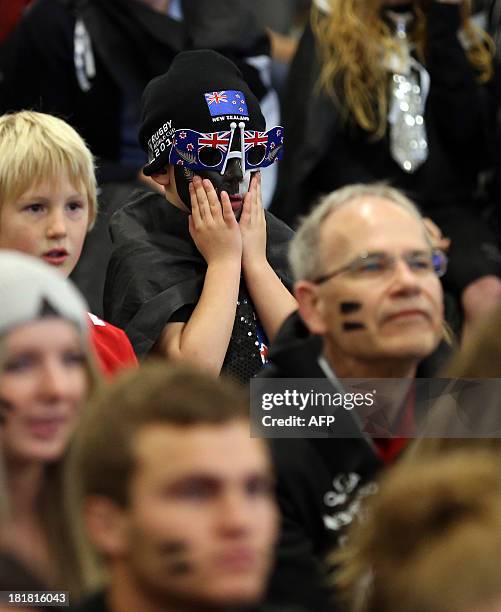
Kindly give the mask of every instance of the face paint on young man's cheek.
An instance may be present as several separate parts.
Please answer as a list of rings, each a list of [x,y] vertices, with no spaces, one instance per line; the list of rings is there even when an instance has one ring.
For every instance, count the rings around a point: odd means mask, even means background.
[[[193,564],[186,558],[189,554],[189,547],[187,542],[183,540],[166,540],[159,545],[159,551],[164,556],[168,563],[168,570],[174,574],[185,574],[191,572],[193,568]]]
[[[14,405],[10,402],[4,398],[0,396],[0,424],[5,421],[5,419],[6,415],[14,410]]]

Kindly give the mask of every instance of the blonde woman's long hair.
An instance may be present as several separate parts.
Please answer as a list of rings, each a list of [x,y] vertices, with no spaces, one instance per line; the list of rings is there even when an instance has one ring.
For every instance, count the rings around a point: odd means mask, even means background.
[[[71,527],[64,492],[67,483],[65,479],[66,463],[66,454],[59,461],[46,467],[46,473],[45,484],[38,501],[38,509],[41,525],[48,547],[49,555],[54,565],[53,583],[46,585],[52,588],[70,590],[71,596],[75,599],[83,594],[87,583],[85,577],[89,570],[83,566],[79,552],[81,544]],[[12,516],[13,509],[9,503],[4,460],[0,445],[0,533],[3,528],[7,528]],[[101,378],[89,346],[85,348],[85,367],[88,379],[87,399],[101,387]],[[0,380],[3,374],[5,363],[5,345],[4,338],[0,338]]]
[[[400,51],[391,31],[380,15],[381,0],[329,0],[330,13],[326,14],[313,4],[311,20],[321,66],[317,86],[335,102],[342,114],[344,120],[352,119],[363,129],[379,139],[385,135],[388,110],[388,74],[384,67],[385,58]],[[494,44],[488,34],[474,24],[470,18],[471,13],[470,0],[464,0],[462,6],[463,32],[468,60],[476,72],[480,83],[487,82],[493,75],[492,60],[494,53]],[[426,51],[426,8],[430,0],[415,0],[414,5],[416,20],[411,36],[419,62],[424,63]]]

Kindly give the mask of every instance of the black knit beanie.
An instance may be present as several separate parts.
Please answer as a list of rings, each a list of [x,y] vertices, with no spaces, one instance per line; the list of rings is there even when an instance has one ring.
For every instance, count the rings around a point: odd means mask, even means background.
[[[257,98],[251,91],[235,64],[222,55],[212,50],[183,51],[177,55],[166,73],[150,81],[143,93],[141,107],[141,125],[139,133],[139,142],[148,155],[148,162],[142,171],[148,176],[160,171],[169,163],[169,156],[175,131],[179,129],[189,129],[204,133],[230,130],[230,123],[243,121],[247,130],[264,131],[266,126]]]

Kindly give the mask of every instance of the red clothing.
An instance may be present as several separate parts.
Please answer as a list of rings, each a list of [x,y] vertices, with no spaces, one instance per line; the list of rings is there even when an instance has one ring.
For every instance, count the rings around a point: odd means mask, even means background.
[[[91,335],[91,344],[93,345],[96,357],[103,373],[108,377],[113,376],[119,370],[137,365],[138,361],[130,342],[124,331],[110,324],[103,321],[91,313],[88,313],[90,321]]]
[[[30,3],[30,0],[0,0],[0,14],[2,18],[0,20],[0,42],[3,42],[15,27],[27,5]]]
[[[409,440],[416,431],[415,413],[414,413],[416,398],[415,386],[412,385],[406,398],[399,421],[395,430],[395,434],[403,434],[404,437],[374,438],[373,439],[378,451],[380,457],[385,464],[392,463],[398,457],[408,444]]]

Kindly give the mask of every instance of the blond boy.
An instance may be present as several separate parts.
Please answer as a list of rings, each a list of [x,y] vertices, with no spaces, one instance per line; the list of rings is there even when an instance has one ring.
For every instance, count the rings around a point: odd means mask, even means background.
[[[0,116],[0,248],[17,250],[42,259],[62,272],[65,276],[69,276],[79,260],[86,235],[95,221],[97,212],[96,182],[93,157],[83,140],[74,129],[62,120],[49,115],[31,111],[23,111]],[[136,363],[135,354],[124,332],[89,313],[93,344],[104,373],[111,374],[118,368]]]

